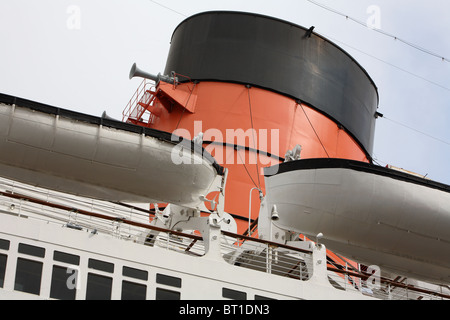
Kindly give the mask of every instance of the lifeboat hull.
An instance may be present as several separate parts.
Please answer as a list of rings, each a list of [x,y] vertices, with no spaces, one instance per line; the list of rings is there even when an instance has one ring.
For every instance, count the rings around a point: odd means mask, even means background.
[[[277,174],[266,177],[267,202],[270,207],[276,205],[280,218],[275,224],[281,228],[305,234],[314,240],[319,233],[323,233],[322,241],[329,249],[369,265],[377,265],[382,271],[391,272],[429,281],[450,284],[450,186],[394,170],[356,161],[337,159],[308,159],[284,163],[279,166]]]
[[[28,100],[2,95],[0,103],[0,176],[37,186],[78,195],[113,201],[136,202],[162,202],[194,207],[202,203],[200,196],[206,195],[216,176],[224,173],[209,154],[204,153],[201,147],[190,148],[193,144],[185,140],[171,141],[175,138],[167,133],[140,127],[113,120],[90,116],[33,102]]]

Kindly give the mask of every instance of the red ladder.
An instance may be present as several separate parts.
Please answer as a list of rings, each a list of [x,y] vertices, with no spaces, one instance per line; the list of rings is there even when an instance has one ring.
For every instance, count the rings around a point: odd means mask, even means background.
[[[122,121],[124,122],[147,126],[153,123],[156,117],[152,111],[156,100],[156,93],[154,85],[146,79],[144,79],[130,100],[123,112],[123,116]],[[146,119],[144,118],[144,114],[148,111]]]

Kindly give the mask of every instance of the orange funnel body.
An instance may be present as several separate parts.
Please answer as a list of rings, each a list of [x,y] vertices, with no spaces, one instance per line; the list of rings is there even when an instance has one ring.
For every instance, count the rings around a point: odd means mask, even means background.
[[[237,217],[238,233],[246,233],[250,223],[257,218],[260,204],[256,188],[264,192],[264,176],[262,168],[275,165],[285,161],[286,152],[301,145],[301,158],[342,158],[370,162],[373,139],[375,113],[378,96],[374,84],[362,68],[349,56],[338,47],[307,29],[265,16],[228,12],[210,12],[191,17],[181,23],[174,33],[165,73],[175,76],[176,81],[172,83],[160,81],[142,105],[142,112],[146,111],[147,116],[129,117],[128,121],[191,139],[202,133],[203,146],[228,172],[225,194],[225,211]]]

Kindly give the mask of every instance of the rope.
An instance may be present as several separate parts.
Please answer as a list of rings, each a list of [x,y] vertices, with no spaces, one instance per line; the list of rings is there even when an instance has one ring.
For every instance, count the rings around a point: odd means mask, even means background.
[[[299,104],[302,109],[310,125],[319,141],[328,158],[330,158],[330,157],[326,149],[319,136],[314,127],[301,103],[297,103],[298,106]]]
[[[255,133],[253,121],[252,108],[250,93],[250,90],[251,86],[249,85],[247,85],[248,93],[249,107],[250,113],[250,117],[252,132],[254,148],[257,149],[255,137]],[[261,189],[260,176],[259,171],[260,173],[259,168],[257,156],[257,153],[255,153],[256,166],[259,189]]]
[[[187,106],[190,100],[197,83],[195,82],[194,81],[194,85],[192,89],[191,91],[190,89],[190,93],[185,105],[183,109],[177,124],[175,129],[178,129],[180,123],[185,112],[187,108]]]
[[[240,159],[242,164],[243,164],[244,168],[246,171],[249,177],[256,188],[258,188],[258,186],[255,182],[247,168],[244,161],[243,161],[241,156],[239,152],[239,148],[236,148],[236,151]]]

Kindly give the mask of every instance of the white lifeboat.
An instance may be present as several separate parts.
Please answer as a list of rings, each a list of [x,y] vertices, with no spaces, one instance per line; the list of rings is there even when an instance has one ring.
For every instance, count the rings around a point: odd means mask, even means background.
[[[195,207],[202,203],[201,197],[207,194],[216,176],[223,174],[223,168],[217,165],[214,159],[199,146],[168,133],[141,127],[101,117],[97,117],[62,109],[15,97],[0,94],[0,176],[36,186],[88,197],[114,201],[135,202],[158,202],[171,203],[184,206]]]
[[[269,209],[275,204],[280,218],[274,224],[283,229],[302,233],[314,239],[317,234],[323,233],[321,241],[331,250],[368,265],[377,265],[381,270],[424,280],[446,284],[450,284],[450,186],[395,170],[357,161],[338,159],[307,159],[283,163],[276,167],[266,168],[266,198]]]

